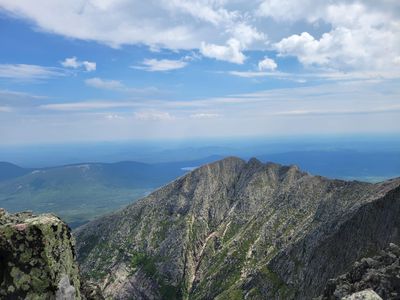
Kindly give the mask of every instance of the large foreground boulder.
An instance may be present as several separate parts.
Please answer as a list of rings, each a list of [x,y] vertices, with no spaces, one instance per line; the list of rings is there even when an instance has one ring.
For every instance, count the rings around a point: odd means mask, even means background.
[[[74,242],[69,227],[57,217],[51,214],[46,214],[35,216],[30,213],[9,214],[0,208],[0,299],[55,299],[60,300],[81,299],[79,272],[75,257]]]
[[[375,299],[396,300],[400,299],[400,248],[394,244],[390,244],[388,248],[372,258],[364,258],[360,261],[355,263],[349,272],[329,281],[321,299],[323,300],[350,299]]]

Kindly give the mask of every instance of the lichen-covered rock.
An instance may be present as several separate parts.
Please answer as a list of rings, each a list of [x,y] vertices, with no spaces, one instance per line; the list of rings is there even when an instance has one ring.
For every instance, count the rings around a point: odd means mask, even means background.
[[[368,289],[360,292],[358,292],[353,294],[342,298],[341,300],[383,300],[380,296],[373,291],[373,290]]]
[[[0,214],[0,299],[25,299],[29,300],[40,299],[72,300],[80,299],[80,284],[78,267],[75,261],[74,240],[67,225],[57,217],[51,214],[45,214],[36,216],[29,212],[10,214],[1,209]]]
[[[322,297],[321,300],[336,300],[343,299],[347,300],[354,299],[375,299],[396,300],[400,299],[400,248],[394,244],[390,244],[386,250],[382,250],[379,255],[369,258],[364,258],[354,264],[349,272],[334,279],[329,280]],[[372,290],[379,298],[366,292],[361,292],[367,290]],[[370,298],[360,298],[364,294],[368,294]]]

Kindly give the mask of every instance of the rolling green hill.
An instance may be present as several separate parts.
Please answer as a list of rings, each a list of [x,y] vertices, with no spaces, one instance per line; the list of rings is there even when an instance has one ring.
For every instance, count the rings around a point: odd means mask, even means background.
[[[0,206],[12,212],[31,210],[36,213],[51,212],[58,214],[74,228],[98,216],[120,208],[147,194],[151,191],[165,184],[186,173],[188,168],[195,167],[214,158],[210,157],[206,159],[197,161],[151,164],[147,164],[135,162],[101,163],[93,163],[79,164],[33,170],[25,169],[16,166],[12,169],[18,168],[24,175],[0,181]],[[8,163],[7,169],[0,169],[0,174],[4,174],[4,179],[10,167]]]

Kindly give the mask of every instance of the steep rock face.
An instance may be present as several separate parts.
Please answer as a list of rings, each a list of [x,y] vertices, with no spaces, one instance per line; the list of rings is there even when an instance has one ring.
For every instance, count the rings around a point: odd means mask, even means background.
[[[321,225],[318,212],[314,217],[313,221],[305,236],[300,240],[284,249],[268,263],[269,268],[291,287],[295,298],[306,299],[315,296],[315,291],[324,286],[328,279],[334,277],[348,269],[357,259],[376,253],[392,242],[398,243],[400,239],[399,233],[400,223],[400,187],[393,188],[393,182],[398,186],[398,182],[392,181],[374,186],[379,192],[373,192],[353,208],[341,211],[341,216],[327,218]]]
[[[369,252],[379,249],[384,243],[399,241],[398,227],[399,187],[400,181],[396,180],[376,185],[367,183],[332,180],[302,172],[295,166],[287,167],[271,163],[263,164],[253,158],[248,162],[233,157],[199,168],[124,209],[83,226],[76,232],[78,256],[85,276],[98,282],[107,296],[119,299],[212,299],[309,299],[320,294],[328,279],[342,273],[357,259]],[[364,240],[357,236],[352,244],[351,236],[363,233]]]
[[[349,272],[335,279],[329,280],[320,300],[328,300],[353,299],[351,294],[357,294],[369,289],[371,293],[378,295],[379,299],[391,300],[400,299],[400,248],[394,244],[390,244],[388,248],[382,251],[377,255],[373,257],[365,258],[358,262],[354,263]]]
[[[75,261],[74,244],[69,228],[56,216],[49,214],[35,216],[30,213],[9,214],[0,208],[0,299],[61,299],[65,300],[80,299],[80,282],[78,272],[78,267]]]

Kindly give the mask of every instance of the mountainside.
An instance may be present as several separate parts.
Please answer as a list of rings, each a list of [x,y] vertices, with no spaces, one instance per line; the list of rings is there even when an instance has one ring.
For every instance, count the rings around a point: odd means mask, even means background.
[[[197,169],[122,210],[84,225],[76,231],[78,259],[85,277],[98,281],[106,296],[121,299],[307,299],[321,295],[328,279],[343,273],[359,258],[374,253],[391,242],[399,243],[400,179],[377,184],[331,180],[302,172],[295,166],[288,167],[271,163],[263,164],[254,158],[247,162],[237,158],[231,157]]]
[[[21,168],[11,164],[0,164],[0,178],[8,176],[8,180],[0,181],[0,206],[11,212],[23,211],[28,209],[37,213],[54,212],[74,227],[102,214],[116,210],[147,194],[154,189],[165,184],[186,173],[185,167],[195,167],[214,159],[210,157],[203,160],[196,161],[150,164],[135,162],[101,163],[86,163],[33,170]],[[21,175],[17,177],[17,173]]]

